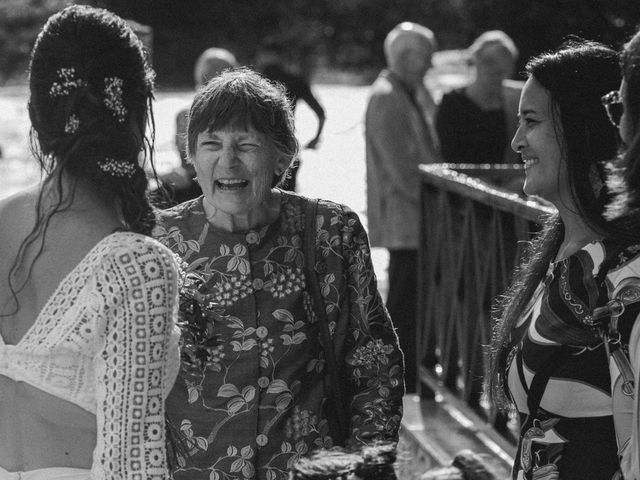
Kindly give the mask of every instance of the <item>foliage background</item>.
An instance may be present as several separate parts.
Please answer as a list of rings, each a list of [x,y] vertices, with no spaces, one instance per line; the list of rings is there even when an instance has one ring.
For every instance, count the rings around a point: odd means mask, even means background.
[[[521,51],[520,68],[529,56],[557,46],[566,35],[575,34],[619,47],[634,31],[640,19],[640,2],[635,0],[236,0],[79,0],[74,3],[85,3],[110,9],[124,17],[153,28],[153,58],[160,86],[181,88],[192,86],[192,66],[200,52],[210,46],[225,47],[234,52],[241,63],[251,65],[260,46],[267,44],[279,47],[284,60],[304,74],[334,72],[347,72],[351,81],[367,83],[383,65],[382,42],[388,31],[399,22],[409,20],[426,25],[435,32],[441,49],[464,49],[480,33],[489,29],[501,29],[511,35]],[[39,30],[49,15],[71,2],[67,0],[0,0],[0,85],[25,82],[29,51]]]

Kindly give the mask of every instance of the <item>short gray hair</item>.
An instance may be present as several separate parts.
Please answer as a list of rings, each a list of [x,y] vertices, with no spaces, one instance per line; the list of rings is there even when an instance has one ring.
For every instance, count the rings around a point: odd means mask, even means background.
[[[504,32],[500,30],[493,30],[485,32],[475,39],[471,46],[468,49],[469,58],[475,59],[480,53],[484,49],[495,45],[499,45],[505,49],[511,54],[513,59],[516,60],[519,55],[519,51],[512,39]]]
[[[294,117],[291,103],[286,94],[286,89],[282,84],[271,81],[249,68],[241,67],[236,69],[224,71],[212,79],[196,93],[190,110],[187,131],[187,153],[192,159],[196,152],[197,138],[201,132],[220,130],[234,126],[242,128],[252,127],[259,132],[265,134],[278,152],[289,164],[297,156],[299,147],[295,134]],[[280,179],[281,175],[274,179],[274,186]]]
[[[402,22],[393,28],[386,37],[384,43],[384,51],[386,60],[388,65],[391,64],[395,54],[394,48],[397,44],[397,40],[402,37],[409,36],[414,36],[414,37],[424,41],[425,46],[432,50],[436,49],[437,44],[434,33],[428,28],[422,25],[412,22]]]
[[[207,83],[212,78],[219,74],[224,70],[237,67],[238,63],[236,57],[228,50],[221,48],[212,47],[205,50],[197,59],[194,68],[194,77],[195,85],[199,87]]]

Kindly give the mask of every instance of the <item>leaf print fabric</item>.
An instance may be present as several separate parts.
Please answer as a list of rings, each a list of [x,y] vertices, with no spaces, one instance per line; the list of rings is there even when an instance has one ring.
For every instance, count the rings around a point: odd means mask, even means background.
[[[224,308],[223,321],[216,321],[216,335],[220,342],[215,353],[207,364],[198,369],[184,365],[167,402],[167,410],[173,423],[178,426],[188,451],[173,475],[174,479],[246,479],[285,480],[294,461],[314,450],[332,446],[333,412],[329,407],[324,352],[320,344],[318,323],[306,285],[303,245],[305,198],[282,191],[281,215],[276,222],[260,229],[239,233],[216,231],[207,223],[200,198],[161,213],[155,236],[188,263],[188,269],[206,276],[206,293],[211,293]],[[397,441],[404,389],[402,357],[393,327],[377,290],[366,233],[356,214],[346,207],[322,200],[318,206],[317,226],[316,265],[333,344],[346,379],[344,388],[350,401],[351,427],[350,443],[365,443],[377,440]]]

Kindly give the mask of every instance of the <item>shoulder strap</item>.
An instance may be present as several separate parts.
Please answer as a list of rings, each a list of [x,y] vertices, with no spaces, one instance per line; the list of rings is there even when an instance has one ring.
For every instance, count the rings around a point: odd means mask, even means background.
[[[527,404],[529,413],[524,422],[522,422],[520,429],[520,439],[518,453],[522,467],[527,471],[531,469],[532,459],[530,446],[531,438],[539,436],[544,433],[540,430],[540,420],[538,416],[539,405],[551,375],[558,365],[562,363],[568,352],[568,348],[563,344],[542,364],[539,370],[534,376],[527,392]],[[523,385],[526,391],[526,382]],[[518,361],[522,361],[521,355]]]
[[[611,298],[607,304],[594,310],[590,324],[598,333],[603,342],[608,358],[613,359],[619,370],[623,380],[621,391],[626,395],[633,397],[635,389],[634,376],[634,371],[630,361],[626,345],[621,342],[618,322],[626,307],[640,301],[640,281],[636,278],[628,278],[621,281],[612,294]],[[615,268],[637,254],[639,248],[637,244],[627,245],[614,247],[607,255],[598,272],[596,279],[600,285],[604,283],[607,275],[611,269]]]
[[[334,348],[329,329],[325,306],[315,268],[316,262],[316,243],[317,229],[316,218],[318,199],[307,199],[305,217],[305,240],[303,246],[304,250],[307,285],[312,295],[314,310],[318,320],[320,338],[331,383],[330,388],[330,393],[336,413],[339,432],[339,437],[333,437],[337,444],[344,445],[348,437],[349,424],[343,396],[341,374],[336,359]]]

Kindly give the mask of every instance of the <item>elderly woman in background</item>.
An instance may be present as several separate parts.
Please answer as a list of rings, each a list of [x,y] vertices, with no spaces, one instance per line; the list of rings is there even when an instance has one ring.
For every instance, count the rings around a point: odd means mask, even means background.
[[[510,80],[518,55],[518,51],[512,39],[502,31],[494,30],[481,34],[469,48],[469,56],[475,68],[475,76],[470,84],[447,93],[443,96],[436,114],[436,129],[445,161],[453,163],[516,163],[518,159],[508,144],[515,133],[517,121],[517,112],[522,82]]]
[[[395,331],[377,290],[366,233],[356,214],[345,206],[326,201],[315,201],[275,188],[298,150],[291,108],[282,87],[245,68],[221,73],[196,94],[189,116],[188,150],[204,195],[163,212],[155,236],[185,260],[187,273],[200,277],[197,311],[218,308],[213,322],[191,326],[199,345],[183,345],[183,351],[196,351],[195,361],[183,361],[182,371],[166,404],[171,423],[180,429],[184,450],[179,456],[174,478],[209,479],[211,474],[242,472],[244,478],[285,479],[294,461],[314,449],[341,444],[356,446],[379,440],[397,442],[404,386],[402,360]]]

